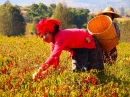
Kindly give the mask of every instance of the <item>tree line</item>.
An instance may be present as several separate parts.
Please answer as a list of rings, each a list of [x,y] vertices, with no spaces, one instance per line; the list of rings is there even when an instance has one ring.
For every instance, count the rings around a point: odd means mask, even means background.
[[[40,20],[43,18],[51,18],[60,20],[62,23],[62,29],[69,28],[86,28],[86,24],[89,18],[88,19],[89,15],[89,11],[90,13],[89,9],[77,8],[79,9],[73,8],[68,8],[66,4],[64,3],[59,3],[58,5],[52,4],[49,5],[51,6],[46,6],[45,4],[41,3],[37,4],[32,4],[29,9],[28,11],[27,9],[27,16],[26,14],[25,18],[28,22],[32,22],[34,27],[34,24],[35,26],[37,20],[39,19]],[[31,33],[36,33],[34,28],[32,27]]]
[[[30,30],[30,33],[35,34],[36,32],[35,26],[37,22],[41,20],[43,18],[50,18],[59,19],[62,23],[62,29],[69,28],[86,28],[86,24],[88,20],[90,10],[81,8],[80,9],[72,8],[68,8],[66,4],[60,3],[58,5],[52,4],[49,5],[51,6],[46,6],[46,5],[42,3],[36,4],[32,4],[32,5],[27,7],[26,9],[27,13],[24,15],[21,14],[21,10],[20,6],[17,5],[13,6],[10,2],[6,2],[6,3],[0,6],[0,13],[1,11],[0,18],[0,34],[2,35],[13,36],[22,35],[26,34],[24,33],[26,29],[26,23],[32,23],[32,26]]]
[[[86,29],[88,21],[95,17],[97,15],[90,15],[89,12],[90,12],[89,9],[79,8],[68,8],[66,4],[64,3],[59,3],[58,5],[52,4],[51,4],[48,6],[42,3],[37,4],[33,4],[29,6],[23,8],[23,7],[17,5],[13,6],[10,2],[6,2],[2,5],[0,5],[0,35],[12,36],[25,35],[26,25],[27,23],[31,23],[32,25],[32,27],[30,29],[30,33],[32,34],[36,34],[36,32],[35,25],[43,18],[52,18],[60,20],[62,23],[61,29],[72,28],[81,28]],[[130,25],[130,21],[120,22],[117,21],[120,28],[123,41],[130,41],[128,37],[130,32],[129,27]],[[22,13],[22,12],[23,10],[27,12],[24,16]]]
[[[13,6],[9,3],[6,3],[0,6],[0,34],[2,35],[13,36],[11,35],[15,36],[24,34],[25,30],[26,22],[25,24],[23,16],[19,13],[21,12],[18,6]]]

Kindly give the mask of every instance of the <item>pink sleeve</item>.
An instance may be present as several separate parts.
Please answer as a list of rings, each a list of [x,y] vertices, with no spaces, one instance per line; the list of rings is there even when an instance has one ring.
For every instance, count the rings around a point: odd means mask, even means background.
[[[61,53],[64,48],[64,44],[65,44],[62,40],[59,40],[54,44],[54,48],[50,56],[42,66],[43,69],[44,67],[44,65],[48,65],[51,66],[52,65],[55,69],[59,64],[59,58]]]
[[[118,38],[120,39],[120,30],[117,24],[118,23],[113,22],[114,24],[114,25],[116,32]]]

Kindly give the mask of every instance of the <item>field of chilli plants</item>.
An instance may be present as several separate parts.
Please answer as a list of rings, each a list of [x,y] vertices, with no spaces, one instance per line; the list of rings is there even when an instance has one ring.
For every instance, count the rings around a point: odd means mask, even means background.
[[[44,42],[40,39],[36,37],[32,38],[20,37],[12,37],[0,36],[0,97],[130,97],[130,43],[121,43],[117,46],[118,52],[118,58],[117,63],[112,65],[114,66],[109,66],[105,63],[105,72],[104,74],[98,73],[99,72],[93,70],[90,72],[76,73],[72,73],[71,70],[71,59],[67,59],[68,55],[68,53],[64,51],[61,56],[61,61],[59,67],[55,70],[53,72],[53,68],[50,68],[50,71],[46,78],[38,82],[36,82],[32,79],[32,75],[44,61],[48,58],[50,53],[49,44],[43,43]]]

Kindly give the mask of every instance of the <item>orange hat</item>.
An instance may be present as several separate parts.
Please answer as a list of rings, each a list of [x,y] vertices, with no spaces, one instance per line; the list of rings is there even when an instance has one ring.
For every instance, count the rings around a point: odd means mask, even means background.
[[[120,16],[120,15],[116,13],[112,7],[108,6],[109,7],[106,7],[103,11],[98,13],[98,15],[103,15],[105,13],[109,13],[114,14],[114,18],[119,18]]]
[[[59,20],[51,19],[50,19],[45,18],[41,20],[36,26],[37,33],[38,35],[43,34],[46,32],[50,32],[53,33],[54,31],[54,29],[55,25],[59,25],[60,27],[61,23]]]

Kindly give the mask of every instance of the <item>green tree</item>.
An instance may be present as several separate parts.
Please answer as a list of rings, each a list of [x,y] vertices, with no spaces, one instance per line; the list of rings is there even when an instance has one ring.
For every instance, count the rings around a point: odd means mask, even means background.
[[[90,14],[87,19],[87,23],[93,18],[97,15],[93,14]]]
[[[27,16],[31,23],[33,20],[33,18],[38,16],[38,5],[36,4],[32,4],[27,11]]]
[[[37,11],[38,9],[37,13],[40,18],[47,17],[48,17],[47,12],[48,7],[44,4],[43,3],[39,3],[38,7]]]
[[[9,3],[7,4],[1,5],[0,8],[0,14],[1,12],[0,17],[0,34],[9,36],[13,36],[22,35],[20,34],[24,35],[26,23],[25,24],[24,19],[22,15],[21,14],[20,10],[18,9],[14,6],[13,6]]]
[[[29,32],[31,33],[29,34],[33,34],[31,35],[36,34],[37,34],[36,31],[36,25],[40,20],[40,18],[39,17],[35,17],[33,20],[33,22]]]
[[[54,4],[50,4],[50,5],[47,10],[48,14],[47,12],[49,18],[50,17],[52,16],[54,11],[56,7],[56,5]]]
[[[67,7],[65,3],[64,4],[60,3],[56,6],[56,7],[54,11],[54,15],[53,13],[52,18],[60,20],[62,24],[62,27],[63,29],[70,28],[74,25],[71,23],[73,22],[73,18],[71,13]]]
[[[49,15],[47,10],[48,8],[45,4],[41,3],[37,4],[32,4],[28,10],[27,11],[27,16],[30,21],[31,22],[32,22],[34,17],[40,17],[38,18],[48,17],[48,15]]]
[[[87,25],[86,24],[88,20],[87,21],[88,15],[89,12],[91,12],[87,9],[82,9],[70,8],[70,10],[72,13],[74,18],[73,23],[79,28],[83,28],[85,26],[83,25]]]
[[[7,17],[8,19],[8,15],[7,13],[6,15],[7,11],[5,7],[5,5],[1,5],[0,8],[0,14],[1,12],[0,17],[0,33],[1,35],[5,35],[5,33],[8,28],[8,24]]]

